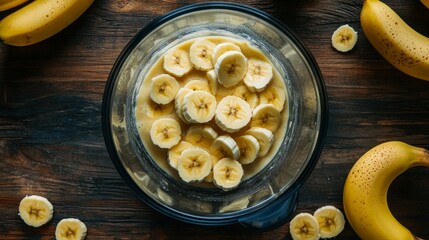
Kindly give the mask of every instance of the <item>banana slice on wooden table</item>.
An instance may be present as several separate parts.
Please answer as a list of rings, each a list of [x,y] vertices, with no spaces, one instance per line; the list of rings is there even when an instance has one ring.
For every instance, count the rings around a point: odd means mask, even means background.
[[[272,85],[270,85],[263,91],[259,94],[260,100],[260,104],[273,104],[278,110],[280,112],[283,110],[286,99],[286,95],[285,91],[281,89],[282,88]]]
[[[262,157],[266,155],[271,147],[273,143],[274,139],[273,133],[269,130],[265,128],[257,127],[253,127],[251,128],[244,133],[250,135],[251,135],[257,139],[259,143],[260,147],[259,153],[259,157]]]
[[[216,109],[217,102],[215,97],[210,93],[203,91],[193,91],[185,96],[183,100],[182,109],[182,114],[185,120],[190,123],[206,123],[210,121],[214,117]]]
[[[253,111],[253,115],[250,124],[251,127],[260,127],[265,128],[273,132],[278,128],[281,121],[281,117],[280,113],[276,107],[272,104],[259,104]]]
[[[181,127],[178,121],[174,119],[170,118],[161,118],[152,123],[150,131],[150,136],[153,143],[157,145],[161,148],[165,148],[168,149],[172,147],[178,143],[181,139]]]
[[[336,29],[332,35],[331,40],[332,46],[338,51],[343,52],[347,52],[353,49],[356,44],[358,39],[358,35],[356,31],[350,26],[347,24],[345,24]]]
[[[187,149],[183,151],[178,160],[178,167],[177,167],[180,178],[187,183],[192,182],[200,182],[209,175],[212,168],[211,156],[207,151],[203,149],[198,147]]]
[[[190,61],[188,52],[182,49],[178,48],[174,48],[170,50],[164,55],[163,62],[163,67],[166,72],[176,77],[181,77],[183,76],[192,70],[192,65]]]
[[[178,164],[178,160],[180,156],[184,150],[189,149],[195,147],[194,145],[186,141],[180,141],[180,142],[172,147],[168,152],[168,161],[169,165],[175,169],[177,169]]]
[[[54,210],[52,205],[47,198],[41,196],[35,195],[31,195],[24,197],[21,201],[19,205],[19,215],[24,222],[28,225],[34,227],[40,227],[48,222],[52,219]]]
[[[247,64],[247,59],[241,52],[235,51],[228,51],[219,56],[216,62],[215,67],[215,72],[218,78],[218,82],[226,88],[229,88],[234,86],[243,80],[244,75],[246,74]]]
[[[192,144],[196,146],[201,147],[204,149],[209,149],[213,142],[218,136],[217,132],[211,127],[207,125],[193,125],[188,128],[188,129],[186,133],[185,140]]]
[[[252,92],[244,85],[240,85],[235,88],[233,95],[238,97],[242,99],[247,102],[252,109],[254,109],[259,103],[259,98],[257,93],[253,92]]]
[[[249,58],[247,62],[247,70],[243,80],[246,85],[249,89],[251,91],[256,92],[260,92],[264,90],[268,85],[271,81],[273,77],[273,72],[272,65],[269,63],[265,61],[254,58]]]
[[[226,42],[225,43],[221,43],[215,46],[215,47],[212,52],[212,62],[215,63],[216,63],[219,57],[226,52],[231,51],[236,51],[241,52],[241,51],[240,47],[232,43]]]
[[[208,40],[204,39],[199,39],[194,42],[191,46],[189,56],[190,54],[190,60],[196,69],[199,70],[207,71],[213,69],[212,54],[213,49],[215,48],[216,44]]]
[[[223,158],[216,163],[213,169],[213,181],[215,185],[225,190],[230,190],[237,187],[241,181],[242,177],[243,177],[244,171],[241,164],[237,161],[233,159],[229,158]]]
[[[240,151],[237,144],[233,138],[228,135],[222,135],[215,139],[212,144],[210,148],[211,153],[218,157],[219,158],[230,158],[235,160],[239,158],[240,156]]]
[[[152,78],[151,82],[150,91],[150,96],[152,100],[156,103],[161,104],[167,104],[171,102],[175,97],[180,87],[179,84],[173,76],[166,74],[162,74]]]
[[[85,239],[87,232],[87,228],[85,224],[80,220],[76,218],[66,218],[64,219],[63,219],[58,223],[56,227],[55,234],[57,240],[81,240]]]
[[[321,238],[331,238],[335,237],[343,231],[345,224],[345,219],[343,213],[337,208],[333,206],[329,205],[328,206],[324,206],[316,210],[313,214],[317,221],[318,221],[320,234]]]
[[[235,140],[240,151],[240,157],[237,159],[241,164],[246,165],[244,164],[249,164],[255,161],[259,154],[260,146],[260,145],[257,139],[251,135],[243,135],[236,138],[235,139]]]
[[[297,240],[316,240],[320,239],[319,228],[318,222],[314,216],[308,213],[300,213],[295,216],[291,221],[289,226],[292,239]]]
[[[223,130],[230,133],[236,132],[238,131],[248,124],[252,116],[252,110],[250,106],[247,102],[240,98],[236,96],[226,96],[219,102],[216,109],[215,120],[216,124]]]

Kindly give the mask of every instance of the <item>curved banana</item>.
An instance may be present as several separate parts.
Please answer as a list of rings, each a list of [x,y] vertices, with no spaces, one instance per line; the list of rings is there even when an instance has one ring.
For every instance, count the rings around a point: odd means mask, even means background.
[[[406,239],[412,240],[417,239],[411,232],[397,221],[389,210],[387,202],[387,191],[392,181],[403,172],[412,167],[417,166],[425,166],[429,167],[429,151],[425,149],[412,146],[402,142],[396,141],[391,141],[376,146],[367,152],[355,163],[347,177],[344,188],[343,197],[343,202],[345,213],[350,224],[355,231],[363,240]]]
[[[8,10],[12,8],[16,7],[28,1],[29,0],[3,0],[1,1],[0,2],[0,11],[3,11]]]
[[[45,0],[43,1],[34,1],[6,17],[0,22],[0,38],[7,44],[15,46],[27,46],[41,41],[47,39],[65,28],[78,18],[92,4],[94,0],[64,0],[60,1],[56,0]]]
[[[389,6],[378,0],[365,0],[360,17],[362,28],[366,36],[374,48],[391,64],[403,72],[414,77],[425,80],[429,80],[429,38],[428,38],[417,32],[404,22]]]

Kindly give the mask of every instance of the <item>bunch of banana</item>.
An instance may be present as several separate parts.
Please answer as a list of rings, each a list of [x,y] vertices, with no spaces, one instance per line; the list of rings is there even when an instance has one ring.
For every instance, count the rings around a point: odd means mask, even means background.
[[[429,38],[424,36],[413,29],[400,18],[397,13],[392,10],[389,6],[378,0],[365,0],[363,6],[360,17],[362,28],[366,36],[374,48],[391,64],[403,72],[414,77],[425,80],[429,80]],[[421,1],[429,7],[428,0]]]
[[[39,227],[45,224],[51,220],[53,216],[54,211],[53,206],[47,198],[41,196],[35,195],[29,195],[22,199],[19,205],[19,215],[24,222],[28,225],[34,227]],[[75,218],[64,218],[57,224],[55,234],[57,240],[81,240],[85,239],[87,231],[86,225],[80,220]]]
[[[153,144],[168,151],[167,161],[171,167],[177,170],[180,178],[187,183],[204,181],[209,182],[222,189],[229,190],[238,186],[244,174],[243,165],[252,163],[269,152],[274,140],[274,133],[279,126],[286,99],[286,90],[271,83],[273,76],[273,68],[270,62],[252,57],[248,58],[239,46],[229,41],[214,42],[207,38],[198,38],[192,40],[191,44],[177,46],[167,51],[161,59],[162,73],[150,79],[149,103],[143,106],[142,111],[154,120],[150,130],[150,136]],[[195,76],[191,73],[196,71],[205,73]],[[171,105],[174,109],[176,114],[170,115],[173,111]],[[191,77],[187,78],[189,73]]]
[[[429,167],[429,151],[425,149],[412,146],[402,142],[396,141],[392,141],[377,145],[364,154],[354,165],[350,171],[345,183],[343,195],[343,203],[345,212],[348,220],[351,226],[362,239],[407,239],[411,240],[418,239],[405,227],[396,220],[390,211],[387,202],[387,192],[390,185],[395,178],[403,172],[412,167],[417,166],[424,166]]]
[[[94,0],[44,0],[42,1],[33,1],[20,9],[12,13],[0,21],[0,38],[7,44],[15,46],[25,46],[37,43],[50,37],[61,31],[73,22],[87,10]],[[0,10],[9,9],[27,1],[23,0],[2,0],[6,3],[0,5]]]
[[[291,221],[289,226],[291,235],[294,240],[317,240],[321,238],[326,239],[335,237],[339,235],[343,230],[345,225],[345,221],[343,213],[336,207],[329,205],[318,208],[312,216],[310,213],[301,213],[295,216]]]

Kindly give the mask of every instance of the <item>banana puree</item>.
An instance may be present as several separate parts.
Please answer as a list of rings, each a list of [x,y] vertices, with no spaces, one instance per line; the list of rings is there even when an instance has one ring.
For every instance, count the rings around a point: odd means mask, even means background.
[[[192,126],[200,126],[210,127],[219,136],[235,139],[244,135],[246,131],[255,126],[259,127],[259,123],[252,122],[252,114],[258,106],[263,103],[261,95],[266,97],[269,90],[280,96],[280,101],[272,105],[279,105],[284,106],[278,111],[276,119],[268,119],[270,127],[272,124],[277,125],[271,130],[273,138],[271,146],[266,147],[267,143],[260,143],[260,153],[265,147],[267,152],[264,156],[257,156],[253,162],[242,165],[243,176],[239,181],[245,180],[256,174],[267,165],[277,152],[284,138],[286,132],[289,112],[288,106],[287,91],[284,81],[278,71],[266,56],[260,50],[255,47],[251,46],[249,42],[229,37],[217,36],[210,36],[188,40],[173,47],[175,49],[180,49],[188,53],[192,51],[191,47],[194,42],[198,40],[208,40],[214,47],[221,43],[232,43],[239,47],[239,51],[245,56],[246,60],[245,64],[250,65],[249,59],[255,59],[263,61],[272,66],[272,79],[264,89],[257,89],[261,92],[251,92],[242,79],[238,84],[231,87],[225,88],[223,84],[217,83],[218,88],[217,93],[213,93],[213,89],[209,89],[208,92],[217,99],[215,104],[219,104],[224,97],[237,95],[238,88],[246,91],[250,94],[256,94],[257,100],[256,102],[249,103],[250,108],[250,116],[251,120],[243,127],[237,131],[231,133],[230,124],[223,125],[217,122],[216,117],[205,123],[187,123],[178,116],[175,104],[176,98],[166,104],[161,104],[155,103],[151,94],[152,81],[156,77],[162,74],[167,74],[172,75],[165,69],[164,62],[164,57],[160,57],[149,70],[144,78],[138,93],[136,100],[135,118],[141,141],[142,141],[145,148],[158,166],[168,174],[179,180],[183,180],[177,170],[169,164],[169,149],[157,146],[151,138],[151,128],[154,122],[161,118],[169,118],[177,120],[181,129],[180,140],[185,141],[188,129]],[[195,88],[206,86],[209,81],[207,72],[211,69],[215,68],[216,63],[209,63],[208,66],[197,66],[191,63],[186,63],[195,66],[181,77],[173,76],[177,81],[180,89],[184,88],[186,84],[196,80],[202,81],[206,84],[196,84]],[[214,166],[209,168],[213,171],[202,181],[191,181],[194,185],[211,187],[215,186],[220,187],[213,179],[213,172]],[[196,146],[206,150],[211,155],[216,155],[209,146]],[[220,161],[220,157],[213,157],[212,162]],[[222,55],[216,59],[218,63]],[[248,72],[250,67],[245,68]],[[187,147],[192,146],[187,143]]]

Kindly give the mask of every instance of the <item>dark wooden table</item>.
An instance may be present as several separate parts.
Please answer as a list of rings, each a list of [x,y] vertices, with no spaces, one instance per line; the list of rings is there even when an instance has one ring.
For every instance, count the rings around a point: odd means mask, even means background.
[[[178,222],[160,214],[138,199],[130,190],[115,169],[107,153],[101,129],[101,105],[105,83],[114,61],[128,41],[149,21],[169,11],[194,2],[184,1],[104,0],[95,2],[85,14],[61,33],[39,44],[19,48],[0,44],[0,213],[2,218],[0,222],[1,239],[53,239],[56,223],[64,217],[78,217],[86,223],[88,228],[88,239],[291,239],[288,224],[267,232],[250,231],[238,225],[219,227],[203,227]],[[400,72],[387,63],[371,46],[362,31],[359,20],[362,0],[311,0],[291,1],[247,0],[242,2],[273,15],[289,26],[310,49],[318,63],[325,80],[329,99],[329,127],[325,146],[316,167],[300,191],[297,212],[312,212],[320,206],[331,204],[342,209],[342,190],[345,179],[354,162],[365,152],[376,144],[390,140],[401,140],[417,146],[429,148],[429,82],[415,79]],[[416,168],[408,171],[394,181],[389,191],[388,200],[394,215],[418,236],[429,239],[429,169]],[[54,219],[45,226],[38,228],[27,227],[18,215],[19,202],[26,194],[37,194],[47,197],[55,205]],[[428,11],[419,1],[386,0],[409,24],[424,35],[429,36]],[[330,45],[331,33],[346,22],[359,32],[359,40],[354,50],[344,55],[336,51]],[[345,229],[337,239],[358,239],[350,226],[346,225]],[[2,12],[1,18],[10,12]]]

